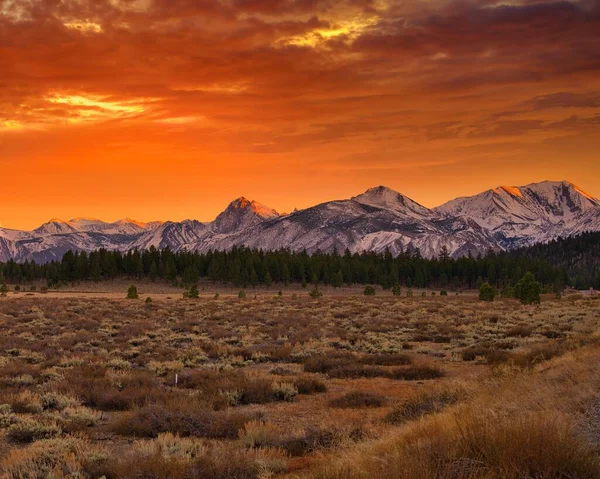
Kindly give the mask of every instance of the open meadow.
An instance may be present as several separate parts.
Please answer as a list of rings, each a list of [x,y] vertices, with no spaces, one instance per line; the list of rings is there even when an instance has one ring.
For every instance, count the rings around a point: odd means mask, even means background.
[[[56,478],[243,479],[266,478],[360,479],[375,478],[600,478],[600,300],[575,295],[543,297],[540,305],[526,306],[510,298],[483,303],[475,294],[395,296],[379,289],[375,296],[364,296],[361,289],[344,289],[315,299],[300,288],[281,291],[248,291],[245,298],[226,290],[217,298],[212,290],[200,291],[200,299],[183,299],[180,291],[144,291],[137,300],[127,300],[122,292],[11,294],[0,300],[0,479]]]

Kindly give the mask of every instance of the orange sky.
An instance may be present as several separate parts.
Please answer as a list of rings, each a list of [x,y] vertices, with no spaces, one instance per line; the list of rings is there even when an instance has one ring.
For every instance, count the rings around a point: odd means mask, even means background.
[[[595,196],[600,195],[600,2],[596,0],[549,1],[539,0],[422,0],[0,0],[0,162],[3,198],[0,208],[0,223],[6,227],[30,229],[53,217],[92,216],[111,221],[127,216],[143,221],[192,218],[211,221],[231,200],[242,195],[284,212],[336,198],[347,198],[377,184],[388,185],[427,206],[503,184],[520,185],[544,179],[572,181]]]

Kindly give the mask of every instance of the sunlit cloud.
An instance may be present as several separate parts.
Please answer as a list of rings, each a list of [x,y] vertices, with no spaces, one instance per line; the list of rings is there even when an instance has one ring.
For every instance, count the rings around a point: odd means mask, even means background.
[[[67,122],[72,123],[79,123],[85,121],[93,121],[107,119],[114,119],[125,118],[141,114],[146,111],[145,105],[150,102],[157,100],[155,99],[140,99],[130,100],[122,102],[110,101],[105,98],[98,96],[66,95],[56,94],[45,99],[50,103],[64,107],[68,112]]]
[[[204,92],[208,93],[231,94],[240,94],[248,91],[248,86],[240,83],[214,83],[216,84],[198,85],[182,85],[172,88],[176,91],[187,92]]]
[[[182,125],[194,123],[205,120],[205,117],[197,116],[186,116],[182,117],[177,117],[167,118],[156,120],[157,122],[165,124],[178,125]]]
[[[83,32],[101,33],[103,31],[102,26],[98,24],[93,22],[83,21],[75,21],[71,22],[64,23],[65,27]]]
[[[0,131],[5,130],[15,131],[18,130],[22,130],[26,128],[26,126],[20,122],[15,120],[0,120]]]
[[[327,29],[319,29],[313,30],[304,34],[280,39],[278,43],[284,45],[291,45],[305,47],[313,47],[325,46],[328,41],[340,37],[344,37],[347,41],[351,41],[361,35],[361,33],[378,22],[379,17],[375,16],[369,17],[359,17],[346,21],[342,21],[338,23],[334,27]]]

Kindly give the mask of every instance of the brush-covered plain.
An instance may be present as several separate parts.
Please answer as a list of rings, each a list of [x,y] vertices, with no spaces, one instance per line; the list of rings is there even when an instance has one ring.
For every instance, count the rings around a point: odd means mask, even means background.
[[[543,299],[541,305],[525,306],[512,299],[482,302],[469,295],[402,298],[378,292],[377,296],[341,295],[310,298],[306,291],[295,294],[161,300],[26,296],[0,299],[0,475],[1,479],[54,478],[254,479],[275,477],[324,479],[403,478],[600,478],[600,301],[577,295]]]

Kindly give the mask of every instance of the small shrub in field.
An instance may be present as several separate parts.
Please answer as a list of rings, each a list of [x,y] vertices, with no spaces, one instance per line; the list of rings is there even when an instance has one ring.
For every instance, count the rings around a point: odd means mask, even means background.
[[[481,301],[485,301],[489,302],[494,301],[495,294],[495,290],[494,289],[489,283],[485,282],[480,286],[479,291],[479,300]]]
[[[413,367],[401,368],[397,368],[391,371],[390,377],[394,379],[405,380],[409,381],[414,380],[421,380],[436,379],[444,376],[444,372],[440,368],[425,366],[411,366]]]
[[[145,301],[146,304],[150,304],[152,303],[152,299],[151,297],[147,297]]]
[[[242,290],[240,290],[238,294],[238,298],[241,299],[245,299],[246,297],[246,293]]]
[[[372,365],[389,366],[410,365],[412,362],[411,358],[405,354],[373,354],[364,357],[360,360],[362,364]]]
[[[294,384],[287,382],[275,382],[272,386],[273,392],[273,396],[274,400],[280,401],[284,401],[289,402],[294,401],[299,392],[297,388]]]
[[[80,438],[70,437],[41,440],[24,449],[16,449],[7,454],[0,462],[0,469],[6,478],[15,479],[19,478],[26,479],[53,478],[58,477],[90,477],[97,478],[102,476],[105,472],[105,467],[108,456],[102,449]]]
[[[392,294],[395,296],[400,296],[401,294],[401,288],[399,284],[398,283],[394,283],[394,284],[392,287]]]
[[[462,351],[462,357],[463,361],[473,361],[479,357],[484,358],[488,364],[498,364],[506,362],[510,359],[510,354],[495,347],[477,346],[473,346]]]
[[[183,293],[184,298],[193,299],[198,299],[199,297],[199,291],[197,285],[193,284],[189,289]]]
[[[131,285],[128,289],[127,295],[127,299],[138,299],[138,293],[137,288],[135,285]]]
[[[258,420],[254,420],[244,424],[244,428],[239,431],[239,438],[241,443],[246,447],[251,449],[256,448],[273,447],[277,445],[280,440],[282,433],[278,427],[271,423]]]
[[[529,327],[521,325],[513,327],[507,331],[506,336],[509,337],[528,337],[532,335],[532,329]]]
[[[44,409],[42,401],[39,395],[29,390],[25,390],[6,399],[9,405],[10,404],[12,412],[26,414],[35,414],[40,413]]]
[[[334,399],[329,402],[330,406],[338,408],[376,408],[384,406],[387,402],[386,398],[380,395],[371,393],[357,391],[349,393],[339,398]]]
[[[241,448],[236,443],[205,443],[189,438],[183,438],[168,434],[162,434],[153,440],[136,442],[131,451],[123,455],[117,455],[107,460],[105,477],[118,478],[189,479],[193,478],[212,479],[259,479],[287,472],[287,456],[277,449],[262,448],[249,450]]]
[[[102,413],[85,407],[69,407],[61,411],[61,424],[63,429],[67,432],[79,431],[97,424],[102,419]]]
[[[367,296],[374,296],[376,293],[376,291],[374,287],[369,285],[364,288],[364,295]]]
[[[305,395],[309,395],[315,393],[323,393],[327,391],[327,388],[324,382],[318,379],[310,377],[301,377],[295,380],[295,384],[298,390],[298,394]]]
[[[61,434],[61,428],[55,424],[52,423],[46,424],[31,418],[19,418],[16,422],[9,427],[7,435],[10,439],[16,442],[32,442],[37,440],[55,437]]]
[[[317,285],[315,285],[309,294],[311,298],[315,299],[319,298],[323,296],[323,294],[320,290]]]
[[[566,353],[569,349],[567,345],[563,343],[553,343],[540,345],[526,352],[514,356],[514,361],[515,365],[525,368],[534,366],[540,363],[560,356]]]
[[[120,435],[142,437],[157,437],[159,434],[169,432],[183,436],[201,437],[218,439],[235,438],[244,424],[256,418],[255,414],[242,412],[217,412],[203,409],[196,403],[185,397],[181,397],[164,404],[152,404],[125,413],[114,419],[110,426],[110,430]]]
[[[386,416],[385,421],[391,424],[401,424],[407,421],[419,418],[440,411],[446,407],[457,402],[459,398],[458,394],[447,392],[436,392],[434,393],[424,393],[419,395],[404,402],[398,406]]]
[[[448,292],[446,290],[442,290],[440,293],[440,296],[448,296]]]

